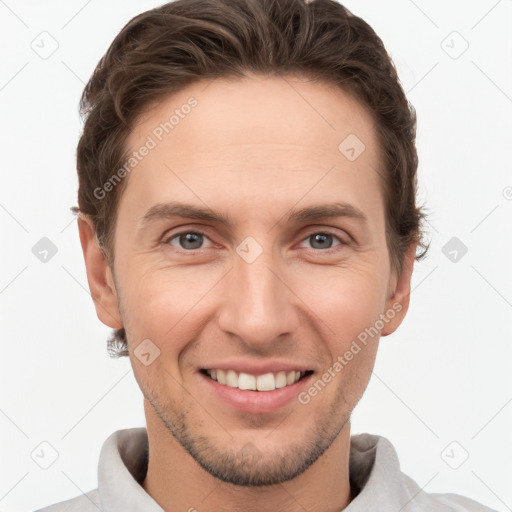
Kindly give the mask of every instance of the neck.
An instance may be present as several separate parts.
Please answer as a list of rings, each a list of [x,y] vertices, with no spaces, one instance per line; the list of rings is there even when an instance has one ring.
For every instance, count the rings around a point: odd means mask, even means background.
[[[149,462],[146,477],[142,485],[146,492],[167,512],[187,511],[192,512],[233,512],[237,510],[248,512],[259,512],[270,508],[292,512],[302,512],[306,510],[313,512],[338,512],[344,509],[352,500],[349,478],[350,424],[348,420],[328,450],[311,466],[303,473],[290,481],[271,486],[255,487],[242,487],[223,482],[213,477],[196,463],[196,462],[173,437],[145,399],[145,407],[149,445]]]

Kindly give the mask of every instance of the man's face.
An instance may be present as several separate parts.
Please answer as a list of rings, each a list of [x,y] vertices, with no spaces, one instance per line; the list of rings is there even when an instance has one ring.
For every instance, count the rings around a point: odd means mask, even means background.
[[[114,273],[119,313],[127,333],[134,374],[149,405],[146,412],[159,420],[202,467],[218,478],[241,485],[285,482],[308,468],[349,425],[349,416],[367,386],[374,363],[379,335],[370,335],[356,350],[352,342],[366,329],[377,326],[380,335],[390,334],[400,323],[408,304],[396,308],[397,277],[391,272],[385,233],[385,215],[379,151],[374,124],[368,112],[349,95],[318,83],[295,79],[253,77],[241,80],[200,82],[165,100],[144,115],[127,141],[130,154],[148,143],[148,135],[156,144],[131,172],[119,204],[115,240]],[[213,212],[229,221],[169,215],[175,203]],[[293,216],[298,210],[342,204],[349,215]],[[158,129],[178,108],[182,115],[169,133]],[[251,387],[255,384],[263,389],[279,386],[276,390],[242,390],[232,386]],[[193,108],[181,108],[191,96],[198,102]],[[330,369],[331,379],[321,378]],[[387,322],[375,322],[385,314]]]

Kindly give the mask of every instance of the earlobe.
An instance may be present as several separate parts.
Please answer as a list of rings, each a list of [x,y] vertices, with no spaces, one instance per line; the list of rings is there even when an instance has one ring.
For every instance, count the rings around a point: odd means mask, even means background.
[[[402,322],[408,310],[410,298],[410,287],[412,274],[416,253],[417,244],[413,243],[408,248],[404,257],[404,262],[401,275],[398,277],[394,293],[391,293],[386,303],[386,307],[385,311],[386,317],[390,318],[389,322],[385,325],[381,332],[381,336],[386,336],[393,333],[399,326]]]
[[[123,327],[121,316],[118,307],[117,294],[115,288],[111,270],[108,264],[105,256],[98,243],[92,222],[87,216],[79,215],[78,220],[78,226],[80,239],[85,262],[88,282],[90,291],[96,310],[97,315],[101,322],[110,327],[115,329],[119,329]]]

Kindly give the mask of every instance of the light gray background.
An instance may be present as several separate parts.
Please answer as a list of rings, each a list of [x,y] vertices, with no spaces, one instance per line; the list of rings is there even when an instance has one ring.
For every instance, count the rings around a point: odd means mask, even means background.
[[[432,243],[429,258],[415,266],[410,311],[397,333],[382,340],[373,378],[353,417],[353,431],[383,434],[395,444],[403,470],[429,492],[457,492],[499,510],[510,510],[512,499],[511,419],[512,415],[511,363],[512,275],[511,265],[512,181],[510,154],[512,127],[512,1],[348,1],[344,4],[375,27],[395,62],[403,85],[418,114],[420,200],[429,207]],[[104,439],[117,429],[144,425],[141,396],[127,360],[110,360],[105,349],[108,330],[97,320],[88,289],[76,224],[68,208],[76,203],[75,149],[81,128],[77,107],[82,88],[115,35],[131,17],[162,2],[61,0],[46,2],[0,0],[0,34],[3,60],[0,77],[2,185],[0,191],[0,220],[2,228],[0,303],[2,314],[2,380],[0,410],[2,469],[0,484],[0,511],[29,511],[76,495],[95,487],[98,455]],[[48,237],[59,251],[44,264],[31,250],[42,237]],[[469,250],[454,262],[442,250],[456,236]],[[52,449],[40,442],[49,442],[59,457],[47,470],[39,466],[52,463]]]

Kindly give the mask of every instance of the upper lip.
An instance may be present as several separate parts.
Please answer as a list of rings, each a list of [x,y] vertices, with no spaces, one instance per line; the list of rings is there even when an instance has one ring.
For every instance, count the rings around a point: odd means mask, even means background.
[[[295,370],[303,372],[309,371],[313,371],[312,367],[301,363],[295,363],[287,361],[280,361],[276,360],[272,361],[253,362],[244,360],[231,360],[217,363],[210,363],[205,366],[199,367],[199,370],[216,370],[221,369],[226,371],[229,370],[233,370],[239,373],[246,373],[256,376],[268,373],[277,373],[281,371],[288,372]]]

